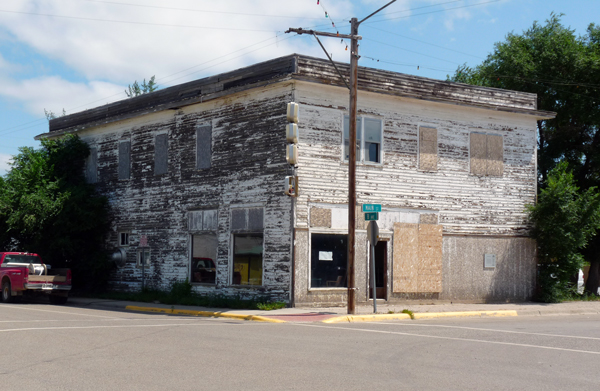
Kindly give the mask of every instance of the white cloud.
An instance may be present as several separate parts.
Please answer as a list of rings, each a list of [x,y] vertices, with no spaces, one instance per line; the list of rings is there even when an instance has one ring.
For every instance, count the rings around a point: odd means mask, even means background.
[[[282,33],[290,27],[321,25],[326,23],[321,10],[314,2],[275,2],[271,0],[212,2],[180,1],[173,3],[149,1],[145,5],[183,9],[234,12],[239,14],[204,13],[171,9],[126,6],[109,3],[68,0],[55,0],[51,2],[40,2],[32,0],[22,0],[12,7],[14,11],[95,19],[126,21],[130,24],[18,14],[0,14],[0,22],[20,41],[49,57],[62,62],[89,79],[109,79],[116,82],[126,83],[154,75],[164,77],[188,67],[244,49],[255,49],[251,45],[264,41],[271,45],[259,51],[229,62],[224,68],[232,69],[253,62],[295,52],[299,49],[316,51],[313,44],[310,48],[299,46],[295,40],[287,39],[290,35],[280,37],[279,45],[275,45],[275,31]],[[330,1],[327,5],[331,15],[339,15],[340,22],[352,7],[348,1]],[[292,15],[299,19],[281,18],[286,15]],[[208,27],[207,29],[183,27],[182,26]]]
[[[121,86],[110,83],[94,81],[87,83],[74,83],[55,76],[22,80],[0,79],[0,94],[13,100],[21,101],[28,112],[38,116],[42,115],[45,109],[61,114],[63,109],[67,110],[67,114],[95,107],[125,97]]]
[[[10,167],[8,163],[11,161],[12,157],[11,155],[4,154],[0,154],[0,176],[2,176],[6,174],[10,168]]]
[[[29,48],[65,67],[59,70],[31,69],[34,65],[28,65],[29,78],[25,79],[19,71],[24,64],[11,64],[0,55],[0,95],[23,103],[28,111],[36,115],[42,114],[44,107],[58,113],[64,108],[70,113],[103,104],[108,101],[125,98],[123,89],[135,80],[141,81],[155,75],[159,86],[164,87],[238,68],[257,62],[293,53],[323,56],[321,48],[313,42],[283,32],[290,27],[314,27],[323,30],[330,28],[330,19],[325,19],[321,7],[312,1],[232,0],[225,2],[200,2],[193,0],[170,2],[148,0],[139,7],[99,1],[59,0],[44,2],[33,0],[17,0],[2,8],[20,13],[0,12],[0,43],[9,41]],[[326,5],[331,16],[338,24],[342,33],[349,23],[342,23],[343,18],[354,13],[350,0],[327,0]],[[345,47],[331,40],[324,43],[335,59],[347,60]],[[90,19],[118,20],[131,23],[115,23],[96,21]],[[30,13],[68,16],[72,18],[33,15]],[[208,29],[183,27],[182,26],[208,27]],[[211,12],[194,12],[194,10],[215,11]],[[118,97],[103,99],[121,93]]]
[[[448,11],[444,24],[447,30],[453,31],[455,27],[455,23],[458,21],[465,21],[471,19],[472,15],[468,10],[462,9],[456,9]]]

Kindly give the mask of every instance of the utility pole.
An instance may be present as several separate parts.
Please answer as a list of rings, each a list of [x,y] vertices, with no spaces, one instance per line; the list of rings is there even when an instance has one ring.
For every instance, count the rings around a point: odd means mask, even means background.
[[[360,57],[358,53],[358,40],[363,38],[358,35],[358,28],[360,24],[396,1],[397,0],[393,0],[360,21],[356,18],[351,18],[351,31],[350,35],[321,32],[299,28],[290,28],[285,33],[294,32],[301,34],[305,33],[313,35],[317,40],[336,69],[340,77],[350,89],[349,116],[349,177],[348,189],[349,193],[348,212],[348,254],[347,258],[348,264],[347,268],[348,288],[348,314],[356,314],[355,259],[356,204],[356,143],[357,137],[356,133],[357,111],[358,77],[358,60]],[[350,66],[350,84],[346,83],[345,79],[317,37],[322,36],[351,39]]]

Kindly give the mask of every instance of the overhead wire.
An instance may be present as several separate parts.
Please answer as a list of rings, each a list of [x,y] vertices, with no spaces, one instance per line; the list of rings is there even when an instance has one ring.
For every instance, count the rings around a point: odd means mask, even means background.
[[[273,32],[273,30],[227,28],[164,24],[159,24],[143,22],[122,21],[102,19],[66,16],[15,11],[0,10],[0,12],[4,12],[62,18],[99,21],[103,22],[145,25],[154,25],[170,27],[175,27],[207,29],[262,32]],[[435,13],[499,2],[500,0],[493,0],[472,4],[417,14],[413,14],[390,19],[390,15],[459,2],[462,0],[455,0],[389,13],[380,19],[374,19],[363,24],[367,25],[389,20],[394,20]],[[264,16],[266,15],[217,11],[210,11],[184,8],[166,7],[98,0],[84,0],[90,2],[161,9],[169,9],[181,11],[217,13],[248,16]],[[269,44],[264,46],[212,65],[161,83],[168,84],[187,77],[191,75],[262,49],[273,44]],[[24,126],[46,120],[40,119],[2,130],[0,130],[0,134],[9,134],[38,125]],[[373,40],[367,40],[441,61],[459,64],[442,58],[428,55],[389,44]],[[181,73],[231,55],[247,48],[235,51],[164,77],[164,80]],[[475,56],[441,46],[414,39],[391,32],[387,32],[401,37],[473,57]],[[70,109],[70,111],[118,96],[123,93],[119,93],[79,106]],[[413,66],[415,65],[397,63],[387,60],[376,60],[381,62],[402,66]],[[278,39],[279,33],[273,38],[269,38],[248,47],[252,47],[273,39]],[[416,65],[425,69],[444,71],[439,69]],[[299,17],[299,19],[321,19],[317,18]],[[322,5],[327,17],[331,18],[323,5]],[[366,26],[375,30],[386,31],[370,26]],[[338,29],[332,20],[333,29]],[[285,16],[275,16],[285,18],[296,18]],[[312,27],[315,28],[322,27],[326,25]],[[372,57],[362,56],[374,60]],[[291,36],[282,40],[288,39],[295,36]]]
[[[297,19],[322,19],[315,17],[303,17],[271,14],[267,15],[263,14],[245,13],[225,11],[203,10],[196,9],[190,8],[184,8],[170,7],[141,4],[130,3],[110,1],[100,0],[82,0],[85,1],[95,3],[102,3],[106,4],[126,6],[146,8],[155,9],[170,10],[190,12],[205,13],[222,14],[227,15],[250,16],[265,17],[274,18]]]
[[[273,37],[245,47],[205,62],[174,73],[158,80],[159,82],[167,84],[174,82],[173,81],[182,79],[196,73],[204,71],[213,67],[238,58],[265,48],[274,44],[272,43],[265,45],[253,50],[245,52],[239,55],[209,66],[168,81],[161,81],[194,68],[205,65],[218,60],[263,43],[275,39]],[[0,130],[0,134],[3,135],[11,134],[19,131],[32,128],[39,125],[39,122],[46,121],[45,117],[23,124]],[[88,103],[67,109],[68,112],[92,105],[99,102],[110,100],[116,97],[124,94],[121,92]],[[280,40],[283,41],[296,37],[292,35]]]
[[[481,3],[470,4],[462,6],[447,8],[440,10],[425,12],[417,14],[413,14],[399,17],[392,18],[386,17],[382,17],[379,19],[375,19],[363,23],[368,24],[378,23],[384,21],[404,19],[411,17],[426,15],[442,12],[446,12],[452,10],[460,9],[478,6],[502,1],[504,0],[488,0],[490,1],[479,2]]]
[[[401,37],[402,38],[410,40],[431,46],[439,48],[467,56],[479,59],[484,59],[484,58],[460,51],[453,49],[448,48],[443,46],[420,40],[409,37],[396,33],[381,29],[371,26],[367,25],[366,27],[372,29],[389,34]]]
[[[0,9],[0,13],[8,13],[29,15],[50,17],[67,19],[91,21],[124,24],[169,27],[182,28],[207,29],[216,30],[239,31],[260,32],[273,32],[273,30],[259,29],[246,29],[240,28],[218,27],[212,27],[188,25],[158,23],[142,22],[119,20],[104,19],[61,15],[31,12],[6,10]]]
[[[225,57],[229,56],[238,52],[271,40],[275,39],[278,43],[294,37],[294,34],[283,39],[279,39],[280,34],[276,32],[276,36],[267,39],[254,44],[216,58],[194,66],[185,69],[164,77],[166,79],[186,71],[209,63]],[[221,64],[235,59],[262,49],[273,44],[269,44],[251,51],[246,52],[240,55],[220,62],[193,72],[188,73],[177,78],[162,82],[159,78],[159,82],[167,84],[171,83],[176,80],[179,80]],[[1,135],[11,134],[23,130],[32,128],[38,126],[39,122],[46,121],[45,117],[20,125],[15,126],[0,130]],[[106,101],[121,95],[122,93],[112,95],[78,106],[70,108],[66,111],[71,111],[79,109],[83,107],[87,107],[98,102]],[[324,25],[313,26],[313,28],[323,27]],[[265,31],[273,32],[273,30],[262,30]],[[178,26],[182,28],[187,26]]]
[[[460,65],[460,63],[459,63],[442,58],[434,56],[429,55],[415,51],[408,49],[407,49],[394,45],[388,43],[370,39],[365,39],[363,36],[363,41],[375,42],[376,43],[409,52],[441,61],[451,63],[456,65]]]
[[[417,68],[417,70],[422,69],[420,68],[425,69],[443,72],[454,72],[452,71],[437,68],[433,68],[425,66],[418,64],[410,64],[394,62],[393,61],[380,59],[368,56],[363,55],[360,57],[369,59],[373,61],[390,64],[393,65],[409,67]]]

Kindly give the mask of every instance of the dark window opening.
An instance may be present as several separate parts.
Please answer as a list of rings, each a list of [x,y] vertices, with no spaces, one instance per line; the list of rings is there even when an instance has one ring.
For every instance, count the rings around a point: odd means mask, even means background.
[[[347,287],[347,235],[333,234],[311,234],[311,288],[332,287]]]
[[[191,272],[191,282],[196,283],[216,284],[216,264],[217,244],[218,242],[216,234],[202,234],[200,235],[192,235],[192,249]]]

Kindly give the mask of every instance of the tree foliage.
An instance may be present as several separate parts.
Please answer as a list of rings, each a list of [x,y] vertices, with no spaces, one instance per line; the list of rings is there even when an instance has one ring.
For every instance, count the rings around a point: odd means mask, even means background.
[[[41,149],[26,147],[20,148],[20,153],[14,157],[10,171],[0,181],[0,248],[39,253],[45,261],[55,267],[70,267],[73,272],[75,287],[81,289],[98,289],[107,281],[110,265],[103,246],[108,227],[108,204],[107,199],[96,194],[93,186],[86,183],[83,173],[83,164],[89,153],[89,147],[76,136],[68,136],[59,140],[43,140]]]
[[[140,86],[136,80],[133,84],[128,86],[128,90],[125,90],[126,95],[130,98],[155,91],[159,87],[155,82],[155,76],[152,76],[147,83],[145,78]]]
[[[581,250],[587,246],[589,239],[595,235],[596,231],[600,226],[600,195],[595,187],[582,191],[576,186],[572,172],[568,170],[567,162],[562,162],[549,172],[546,185],[541,191],[537,205],[529,207],[530,217],[534,225],[532,235],[537,241],[538,249],[540,300],[548,302],[558,302],[574,291],[572,277],[583,267],[585,262]]]
[[[44,113],[47,120],[49,121],[53,119],[60,117],[54,113],[54,112],[50,110],[46,110],[44,107]],[[66,112],[63,107],[61,117],[66,115]]]
[[[553,14],[543,25],[535,21],[532,27],[521,34],[509,33],[503,42],[496,43],[493,51],[482,64],[472,67],[461,65],[449,80],[476,85],[528,92],[537,94],[537,109],[556,112],[556,118],[538,122],[538,177],[540,190],[550,185],[549,173],[562,162],[567,162],[573,174],[573,180],[581,189],[580,193],[584,204],[587,189],[600,186],[600,26],[591,23],[583,36],[577,36],[573,30],[561,24],[561,15]],[[586,250],[586,261],[592,265],[586,286],[587,293],[596,293],[600,282],[600,251],[591,251],[579,248],[579,253]],[[600,250],[600,235],[590,238],[590,248]],[[553,236],[557,242],[570,241],[570,236]],[[567,230],[553,234],[571,235]],[[565,253],[570,258],[572,253]]]
[[[494,50],[483,63],[473,68],[464,65],[460,66],[450,80],[477,85],[529,92],[537,94],[538,109],[557,112],[556,118],[539,122],[538,155],[538,166],[541,184],[546,180],[548,172],[561,161],[567,161],[574,172],[575,178],[583,188],[595,186],[600,182],[600,135],[598,131],[600,124],[600,26],[590,24],[585,35],[576,37],[575,31],[561,25],[560,15],[552,14],[544,25],[535,22],[531,28],[520,35],[512,33],[508,34],[505,41],[496,43]]]

